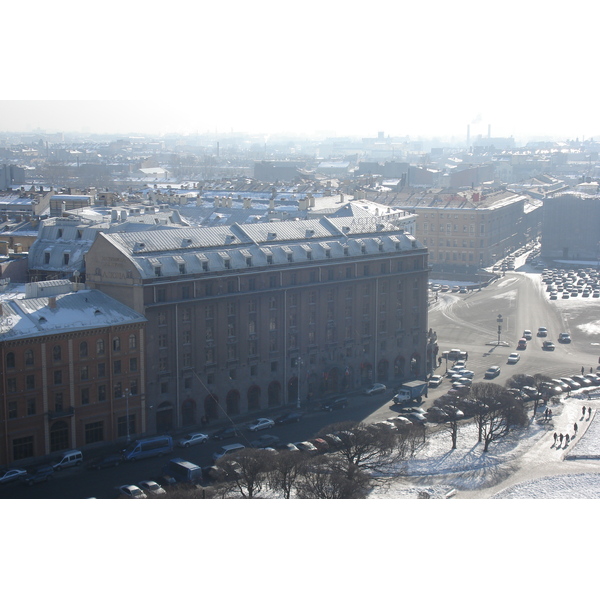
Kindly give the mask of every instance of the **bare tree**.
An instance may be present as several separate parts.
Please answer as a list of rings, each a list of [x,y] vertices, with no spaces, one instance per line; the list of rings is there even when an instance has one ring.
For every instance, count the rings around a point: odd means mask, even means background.
[[[285,499],[290,499],[291,495],[302,472],[307,456],[302,452],[293,452],[281,451],[273,458],[272,467],[268,475],[268,480],[269,484],[273,490],[282,492]]]
[[[484,445],[483,451],[487,452],[491,443],[504,436],[515,426],[524,426],[527,422],[527,415],[522,401],[503,387],[492,383],[477,383],[472,386],[472,395],[478,408],[475,419],[479,427],[479,441],[483,441]]]
[[[346,461],[346,476],[350,479],[357,476],[362,469],[367,468],[375,472],[397,460],[399,445],[398,435],[391,429],[367,425],[363,423],[349,422],[344,422],[329,426],[321,431],[316,437],[321,437],[327,433],[334,431],[341,441],[341,446],[336,450]]]
[[[302,476],[297,485],[297,493],[299,498],[306,499],[358,499],[366,497],[370,489],[370,479],[367,474],[359,470],[354,471],[352,479],[348,477],[348,468],[346,459],[338,454],[317,456],[303,463]]]
[[[254,498],[256,494],[260,493],[267,480],[267,475],[272,467],[273,459],[270,452],[260,449],[246,448],[232,455],[223,457],[217,461],[216,465],[224,470],[227,474],[230,481],[234,482],[235,487],[242,497],[250,499]]]

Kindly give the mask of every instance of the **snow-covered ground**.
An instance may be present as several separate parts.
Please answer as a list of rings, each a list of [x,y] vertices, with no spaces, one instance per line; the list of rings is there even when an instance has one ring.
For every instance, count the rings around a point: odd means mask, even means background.
[[[429,437],[426,443],[413,458],[402,464],[395,473],[391,472],[387,484],[373,491],[370,497],[374,499],[409,498],[518,498],[522,499],[543,498],[565,499],[572,498],[600,498],[600,417],[594,418],[600,405],[600,388],[562,396],[559,403],[549,405],[554,415],[549,421],[542,417],[546,407],[542,406],[528,428],[514,431],[508,436],[491,445],[487,453],[482,452],[483,444],[478,442],[476,425],[468,422],[460,428],[456,450],[451,449],[450,432],[443,430],[439,431]],[[554,433],[571,436],[569,442],[555,443]],[[582,406],[586,407],[585,417],[582,416]]]

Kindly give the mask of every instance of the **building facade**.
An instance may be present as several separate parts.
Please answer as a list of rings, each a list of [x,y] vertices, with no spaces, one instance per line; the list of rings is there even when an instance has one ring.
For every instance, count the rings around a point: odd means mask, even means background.
[[[549,197],[544,200],[541,251],[542,257],[548,260],[585,261],[600,261],[600,199],[596,196],[591,196],[583,194],[571,193]]]
[[[59,286],[44,290],[35,284],[28,284],[31,295],[50,293],[55,295],[3,300],[0,306],[0,388],[2,400],[0,404],[0,465],[44,456],[69,449],[88,447],[143,434],[145,430],[144,318],[136,312],[95,290],[66,291]],[[70,282],[62,282],[62,287],[70,288]]]
[[[271,408],[302,405],[380,381],[390,383],[427,373],[427,251],[406,231],[414,228],[414,216],[400,213],[388,218],[325,217],[313,219],[141,233],[99,234],[87,256],[87,284],[126,304],[147,318],[146,356],[147,366],[148,430],[158,432]]]

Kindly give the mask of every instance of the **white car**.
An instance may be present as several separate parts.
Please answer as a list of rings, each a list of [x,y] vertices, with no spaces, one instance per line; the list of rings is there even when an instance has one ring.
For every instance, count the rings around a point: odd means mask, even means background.
[[[428,382],[429,387],[438,387],[443,381],[443,377],[440,375],[433,375],[429,380],[429,384]]]
[[[123,485],[117,488],[120,496],[122,497],[134,499],[143,499],[147,498],[146,494],[137,486],[133,485]]]
[[[28,474],[26,470],[20,469],[11,469],[0,471],[0,484],[1,484],[24,479]]]
[[[186,448],[190,446],[207,442],[209,438],[207,434],[201,433],[190,433],[185,436],[178,441],[178,446]]]
[[[144,492],[155,496],[167,494],[163,487],[156,482],[151,480],[145,480],[138,483],[138,487]]]
[[[388,388],[383,384],[379,383],[375,383],[371,388],[367,389],[365,393],[368,395],[371,395],[385,392]]]
[[[274,426],[275,424],[273,420],[266,418],[260,418],[255,420],[255,421],[248,425],[248,430],[253,431],[258,431],[270,428]]]
[[[520,359],[520,354],[516,352],[512,352],[508,357],[507,362],[509,364],[516,364]]]

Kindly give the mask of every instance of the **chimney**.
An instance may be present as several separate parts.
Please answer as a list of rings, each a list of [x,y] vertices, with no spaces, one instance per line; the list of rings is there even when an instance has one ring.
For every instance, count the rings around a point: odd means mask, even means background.
[[[48,300],[48,307],[51,309],[55,309],[57,308],[57,304],[56,297],[49,297]]]

